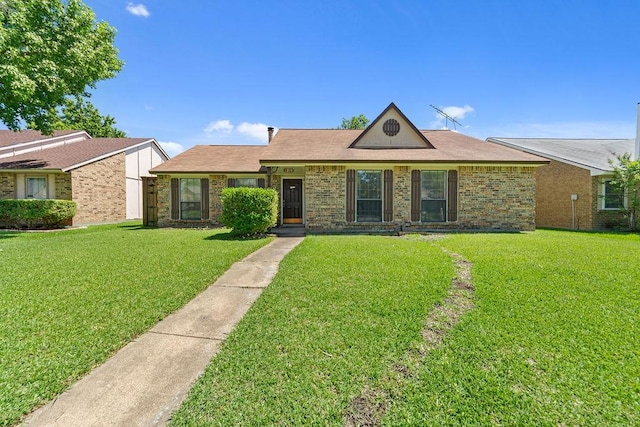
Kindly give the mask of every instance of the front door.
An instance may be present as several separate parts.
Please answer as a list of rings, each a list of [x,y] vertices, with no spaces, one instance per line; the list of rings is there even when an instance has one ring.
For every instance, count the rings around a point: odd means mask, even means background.
[[[283,179],[282,193],[283,201],[283,224],[300,224],[303,222],[302,205],[302,179]]]

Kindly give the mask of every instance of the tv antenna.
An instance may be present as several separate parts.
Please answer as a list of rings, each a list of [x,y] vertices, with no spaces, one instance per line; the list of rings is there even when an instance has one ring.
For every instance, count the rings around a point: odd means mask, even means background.
[[[444,118],[445,118],[445,127],[448,131],[449,130],[448,126],[448,122],[450,121],[452,122],[454,126],[454,130],[457,130],[456,124],[462,127],[464,126],[454,118],[450,116],[439,108],[431,104],[430,103],[430,107],[431,107],[440,115]]]

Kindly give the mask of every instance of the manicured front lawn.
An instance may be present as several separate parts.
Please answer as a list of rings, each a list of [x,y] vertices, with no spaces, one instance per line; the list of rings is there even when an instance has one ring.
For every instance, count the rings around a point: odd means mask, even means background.
[[[464,424],[485,425],[566,425],[623,426],[640,424],[640,238],[636,235],[591,234],[540,230],[532,234],[516,235],[461,235],[445,238],[441,244],[473,261],[473,278],[476,289],[476,307],[464,317],[445,345],[428,357],[415,380],[406,383],[402,394],[384,420],[385,424],[446,425]]]
[[[122,346],[194,297],[233,263],[267,243],[269,239],[240,241],[228,238],[224,230],[162,230],[142,229],[132,222],[121,225],[91,227],[87,229],[49,233],[0,233],[0,425],[10,425],[34,407],[51,399],[93,367],[101,363]]]
[[[173,425],[343,425],[355,399],[364,393],[379,399],[384,410],[374,416],[383,425],[640,425],[640,237],[544,231],[522,234],[462,234],[431,241],[390,237],[309,237],[283,261],[278,276],[237,327],[173,419]],[[453,274],[452,262],[440,248],[460,254],[473,263],[474,306],[446,336],[442,345],[422,357],[416,357],[426,317],[435,302],[443,299]],[[406,371],[398,368],[407,359],[419,360]]]
[[[345,409],[363,387],[380,377],[392,363],[419,339],[425,316],[436,301],[444,297],[453,274],[453,266],[449,258],[438,248],[426,242],[412,242],[395,238],[344,236],[322,237],[310,236],[282,261],[278,275],[225,342],[222,350],[195,386],[189,399],[172,421],[176,425],[309,425],[342,424]]]

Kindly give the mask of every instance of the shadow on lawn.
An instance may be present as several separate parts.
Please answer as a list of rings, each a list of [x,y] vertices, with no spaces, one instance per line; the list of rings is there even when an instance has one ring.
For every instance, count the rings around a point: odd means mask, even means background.
[[[226,233],[217,233],[207,237],[203,240],[220,241],[241,241],[256,240],[260,240],[269,236],[265,235],[241,236],[236,234],[232,234],[230,231]]]
[[[10,232],[0,232],[0,239],[3,239],[14,238],[18,236],[18,233],[16,232],[12,232],[8,231]]]

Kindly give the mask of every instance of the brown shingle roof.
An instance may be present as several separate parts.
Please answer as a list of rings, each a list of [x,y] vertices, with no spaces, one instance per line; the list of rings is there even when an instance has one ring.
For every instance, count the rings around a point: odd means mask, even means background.
[[[44,169],[68,171],[82,165],[123,151],[129,148],[148,141],[152,141],[152,138],[96,138],[65,145],[26,153],[0,159],[0,169]]]
[[[292,161],[301,162],[406,162],[487,163],[493,162],[504,163],[545,163],[546,159],[520,151],[470,137],[456,132],[444,130],[424,130],[420,131],[436,149],[365,149],[349,148],[349,145],[364,131],[332,129],[321,130],[311,129],[280,129],[269,145],[269,149],[261,159],[266,163],[279,163]]]
[[[54,131],[53,135],[43,135],[40,131],[32,130],[10,131],[12,130],[0,130],[0,148],[22,143],[41,140],[68,135],[76,133],[80,133],[83,131],[73,130],[66,130]]]
[[[263,156],[268,146],[264,145],[259,146],[235,145],[197,145],[151,170],[151,173],[200,172],[206,173],[211,172],[240,173],[257,173],[261,167],[260,160]]]

